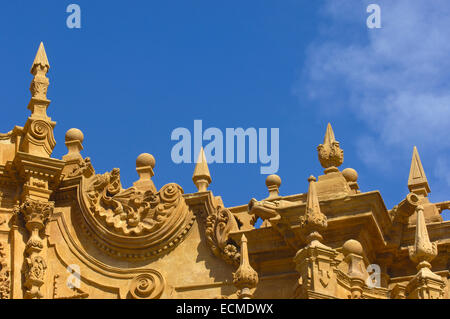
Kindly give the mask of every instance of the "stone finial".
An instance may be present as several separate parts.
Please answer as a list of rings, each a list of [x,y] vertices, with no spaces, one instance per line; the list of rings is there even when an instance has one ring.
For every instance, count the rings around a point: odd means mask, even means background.
[[[350,188],[351,189],[352,189],[354,193],[359,193],[359,186],[357,182],[358,178],[358,174],[356,170],[352,168],[347,168],[343,170],[342,173]]]
[[[251,299],[252,295],[251,289],[254,289],[258,283],[259,280],[257,272],[252,268],[249,261],[247,243],[247,237],[243,234],[241,238],[240,266],[234,274],[233,272],[233,282],[238,290],[238,297],[241,299]]]
[[[193,175],[192,179],[199,192],[205,192],[212,181],[207,163],[207,162],[203,147],[202,147],[198,156],[197,162]]]
[[[272,174],[267,177],[265,182],[269,192],[269,199],[271,198],[275,198],[279,196],[279,188],[281,184],[281,179],[278,175]]]
[[[138,188],[145,191],[150,190],[156,193],[156,187],[151,179],[154,175],[155,159],[152,154],[146,153],[142,153],[137,157],[136,162],[136,170],[139,176],[139,180],[133,183],[133,185]]]
[[[50,68],[50,67],[47,56],[45,50],[43,42],[41,42],[31,68],[30,71],[31,74],[35,74],[37,66],[38,67],[46,68],[47,73]]]
[[[349,256],[347,255],[353,254],[361,256],[363,255],[363,248],[359,241],[353,239],[349,239],[351,240],[348,240],[343,244],[342,251],[344,255],[345,256]]]
[[[344,255],[344,260],[348,265],[348,269],[347,274],[350,278],[350,291],[351,293],[350,298],[354,299],[358,299],[362,297],[364,282],[364,273],[363,248],[361,244],[356,240],[350,239],[345,242],[342,248],[342,251]]]
[[[295,294],[296,298],[310,298],[311,294],[315,294],[330,295],[336,286],[336,276],[334,270],[336,262],[337,251],[321,243],[323,239],[321,232],[327,228],[327,218],[321,211],[316,189],[316,179],[313,175],[308,178],[309,186],[305,210],[305,214],[300,217],[300,228],[302,235],[306,236],[306,246],[298,250],[293,260],[300,275],[297,288]]]
[[[430,188],[421,162],[418,151],[416,146],[414,146],[408,181],[408,187],[410,191],[420,196],[427,197],[430,192]]]
[[[330,123],[328,123],[327,128],[325,135],[323,144],[321,144],[317,147],[319,160],[322,166],[325,170],[324,169],[325,174],[338,171],[337,167],[342,165],[344,157],[343,152],[338,141],[336,141],[332,127]]]
[[[41,42],[30,71],[34,77],[30,86],[31,98],[27,107],[31,111],[31,115],[28,119],[24,127],[24,136],[20,146],[20,151],[42,157],[50,157],[56,144],[53,133],[54,126],[56,125],[47,114],[47,109],[51,101],[47,99],[47,91],[49,84],[49,80],[46,75],[50,67],[45,51],[43,43]]]
[[[346,241],[343,245],[342,250],[345,259],[349,265],[348,274],[349,276],[363,278],[364,275],[361,267],[361,263],[363,260],[363,248],[359,241],[352,239]]]
[[[63,160],[68,161],[82,159],[80,152],[83,148],[82,144],[84,139],[84,135],[83,135],[82,131],[76,128],[71,128],[66,132],[65,137],[65,144],[68,150],[67,154],[63,156]]]
[[[327,219],[325,215],[321,212],[319,202],[316,191],[316,179],[313,175],[308,178],[309,186],[307,196],[307,200],[306,204],[305,215],[300,217],[300,225],[303,230],[307,236],[306,240],[310,246],[318,245],[323,238],[320,232],[327,228]]]
[[[409,247],[409,254],[410,258],[417,266],[418,273],[411,279],[406,288],[408,294],[408,298],[413,299],[435,299],[442,298],[444,293],[445,283],[442,278],[442,277],[432,272],[430,262],[436,257],[438,252],[436,242],[430,242],[423,211],[424,209],[422,205],[416,207],[417,217],[414,247]]]
[[[417,215],[416,229],[415,236],[415,243],[413,247],[409,247],[409,255],[411,260],[417,264],[418,269],[425,268],[432,268],[430,263],[437,255],[437,246],[435,242],[431,243],[429,237],[424,216],[424,209],[422,205],[418,205],[416,209]]]
[[[45,111],[50,101],[47,100],[47,91],[49,84],[49,79],[45,76],[48,72],[50,67],[43,43],[41,42],[33,63],[30,71],[34,77],[31,84],[30,89],[32,96],[32,100],[28,107],[32,111],[33,115],[36,112],[46,118],[46,114],[44,114],[42,108],[35,108],[37,103],[32,103],[33,99],[39,101],[39,105],[44,103]]]
[[[356,170],[352,168],[347,168],[343,170],[342,173],[347,182],[351,183],[352,182],[357,182],[358,176],[358,174]]]

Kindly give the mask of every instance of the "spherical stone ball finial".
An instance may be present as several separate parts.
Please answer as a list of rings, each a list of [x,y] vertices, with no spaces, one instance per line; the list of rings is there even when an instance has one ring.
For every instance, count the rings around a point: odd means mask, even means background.
[[[136,160],[136,168],[146,167],[150,166],[153,169],[155,165],[155,159],[152,154],[147,153],[143,153],[139,155]]]
[[[347,182],[356,182],[358,178],[358,174],[356,170],[352,168],[347,168],[343,170],[342,173]]]
[[[72,128],[68,130],[65,135],[65,141],[67,142],[78,141],[81,143],[82,143],[84,139],[84,135],[81,130],[80,130],[76,128]]]
[[[343,245],[343,252],[344,256],[346,256],[352,253],[357,255],[362,256],[363,254],[363,250],[362,246],[357,240],[351,239],[349,240],[347,240]]]
[[[272,174],[267,177],[265,182],[267,187],[274,186],[280,187],[281,183],[281,179],[278,175],[274,174]]]

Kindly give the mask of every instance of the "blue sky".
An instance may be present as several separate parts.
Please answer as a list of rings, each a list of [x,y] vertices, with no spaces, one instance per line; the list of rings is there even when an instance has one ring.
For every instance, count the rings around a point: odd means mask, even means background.
[[[0,97],[5,112],[0,121],[1,131],[7,132],[15,125],[23,125],[30,112],[26,109],[30,96],[28,89],[31,79],[29,70],[40,41],[44,42],[51,67],[48,97],[52,100],[47,113],[57,122],[55,133],[57,144],[53,155],[59,158],[66,153],[64,134],[71,126],[81,129],[85,136],[83,156],[90,156],[97,172],[102,173],[119,166],[124,187],[129,187],[136,178],[135,159],[142,152],[152,153],[156,159],[154,182],[158,188],[169,182],[179,183],[187,193],[196,191],[191,179],[195,164],[174,164],[171,159],[171,132],[179,126],[193,130],[194,120],[202,119],[204,128],[276,128],[280,129],[280,167],[278,174],[282,178],[281,195],[306,192],[308,175],[321,175],[323,170],[318,162],[316,148],[322,141],[327,122],[331,122],[345,154],[343,168],[352,167],[359,172],[359,184],[362,191],[379,190],[390,209],[408,193],[407,182],[413,145],[417,145],[432,190],[431,199],[436,202],[450,199],[450,140],[447,135],[450,115],[450,45],[448,41],[450,3],[443,1],[304,1],[296,0],[274,1],[68,1],[16,1],[3,3],[0,15],[0,37],[3,81]],[[209,164],[213,182],[209,188],[217,195],[221,195],[227,206],[246,204],[253,197],[260,199],[266,197],[265,176],[261,174],[259,164]],[[382,28],[369,30],[366,25],[368,3],[378,3],[382,10]],[[81,6],[82,29],[68,29],[66,8],[71,2]]]

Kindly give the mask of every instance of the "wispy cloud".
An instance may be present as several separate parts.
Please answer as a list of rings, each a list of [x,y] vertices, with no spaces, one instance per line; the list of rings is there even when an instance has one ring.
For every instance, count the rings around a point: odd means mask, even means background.
[[[350,111],[366,123],[370,134],[360,137],[358,154],[365,163],[373,167],[374,161],[395,152],[411,153],[411,145],[420,145],[419,151],[434,155],[435,163],[428,163],[436,167],[435,174],[447,188],[450,184],[449,175],[441,174],[450,170],[450,161],[442,160],[443,154],[450,155],[449,123],[450,119],[450,42],[448,38],[450,27],[450,0],[416,0],[340,1],[330,0],[325,2],[323,13],[328,20],[323,29],[323,36],[310,46],[304,68],[305,87],[299,89],[298,93],[318,102],[321,107],[325,109],[331,105],[339,110]],[[382,9],[382,29],[368,29],[365,24],[368,14],[365,9],[369,3],[378,3]],[[383,147],[367,148],[367,143]],[[377,154],[381,150],[386,153]]]

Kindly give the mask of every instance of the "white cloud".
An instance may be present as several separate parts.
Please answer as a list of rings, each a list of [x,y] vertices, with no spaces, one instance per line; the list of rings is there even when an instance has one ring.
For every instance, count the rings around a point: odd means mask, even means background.
[[[330,0],[325,3],[323,13],[327,19],[326,33],[308,49],[304,72],[306,87],[297,89],[297,93],[317,101],[325,110],[331,106],[342,111],[351,111],[364,122],[371,131],[369,135],[360,137],[357,143],[359,157],[370,167],[378,166],[379,159],[394,151],[411,154],[412,145],[418,145],[421,153],[431,154],[436,160],[428,165],[437,167],[434,175],[448,186],[450,182],[449,174],[443,175],[450,167],[450,162],[439,161],[443,154],[450,155],[449,123],[450,119],[450,41],[448,37],[450,30],[450,0],[394,0],[363,1],[355,5],[355,0],[340,1]],[[365,9],[369,3],[377,3],[381,7],[382,29],[368,29],[365,24],[368,14]],[[367,148],[367,143],[378,147]],[[341,101],[342,105],[336,105],[337,101]],[[381,149],[384,154],[377,154]]]

